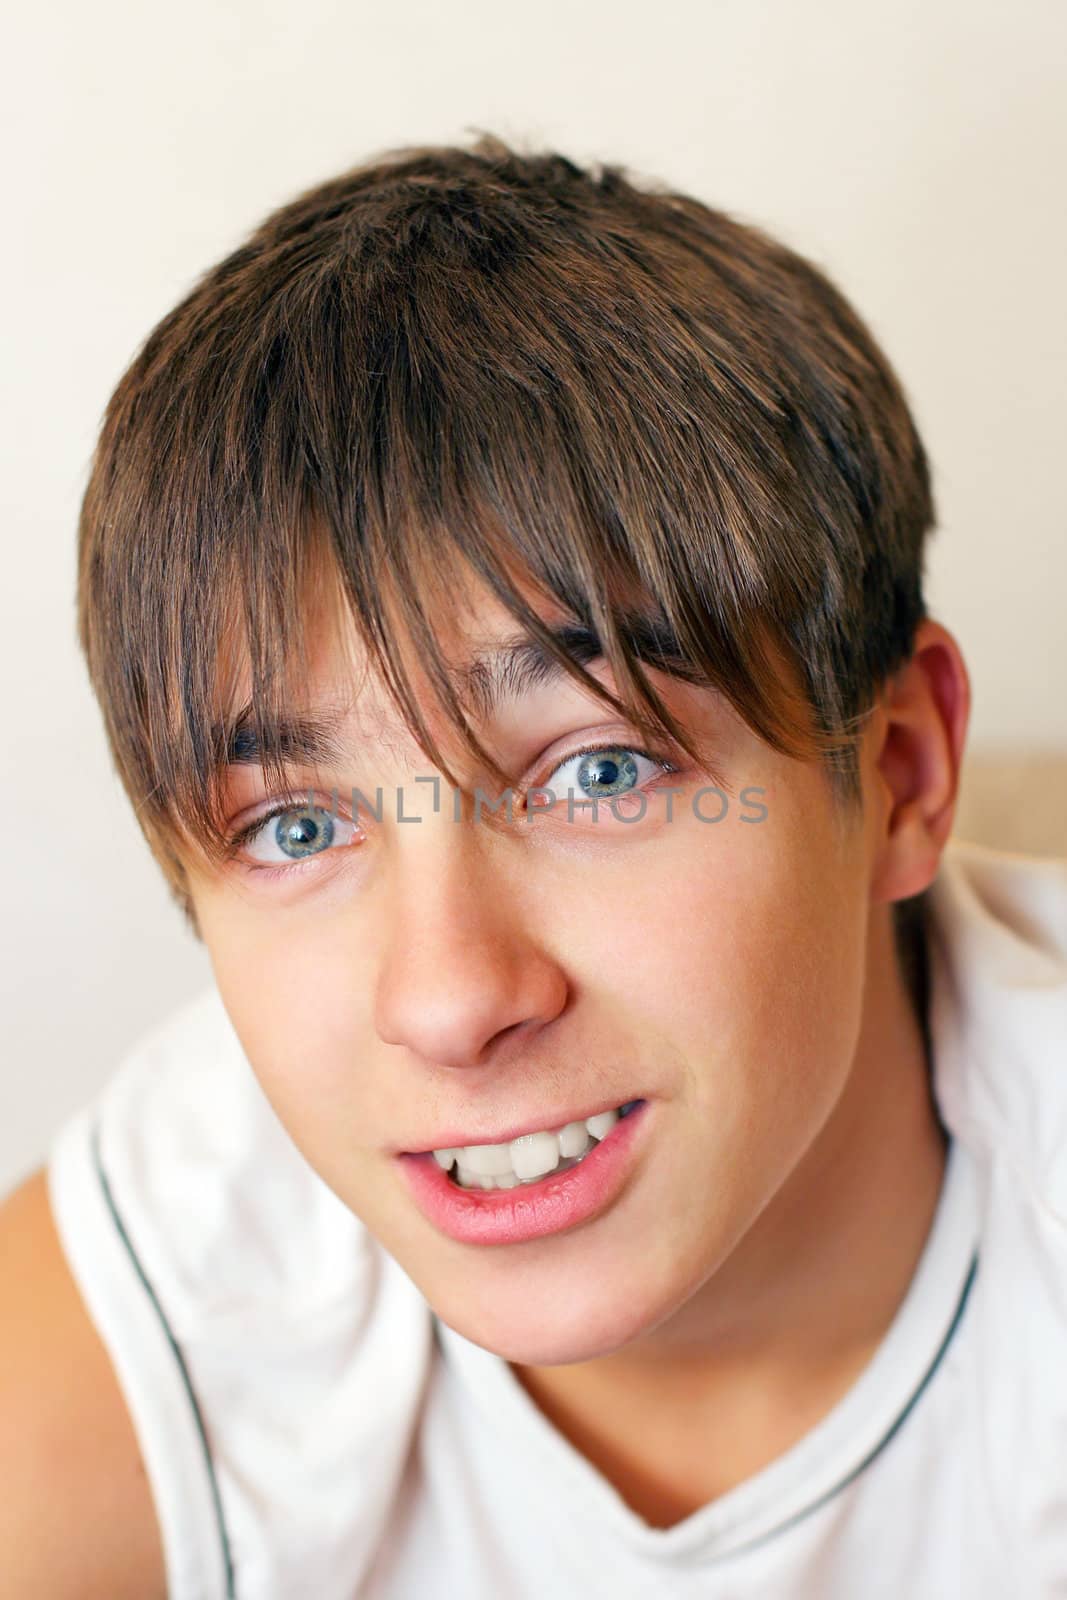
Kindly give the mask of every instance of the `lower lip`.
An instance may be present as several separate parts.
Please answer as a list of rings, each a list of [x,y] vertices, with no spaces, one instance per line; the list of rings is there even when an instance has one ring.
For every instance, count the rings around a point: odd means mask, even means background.
[[[615,1200],[634,1166],[647,1120],[648,1102],[642,1102],[627,1116],[618,1120],[609,1132],[575,1167],[508,1190],[465,1190],[448,1177],[431,1152],[420,1154],[404,1153],[397,1157],[414,1199],[426,1216],[444,1233],[462,1243],[487,1245],[518,1243],[564,1231],[596,1217]]]

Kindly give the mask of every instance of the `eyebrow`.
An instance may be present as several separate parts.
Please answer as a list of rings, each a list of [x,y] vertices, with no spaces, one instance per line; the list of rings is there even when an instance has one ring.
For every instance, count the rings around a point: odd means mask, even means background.
[[[450,674],[459,693],[485,722],[497,714],[506,701],[521,698],[538,688],[567,676],[565,667],[542,641],[524,634],[474,653],[466,665]],[[338,763],[344,759],[345,749],[336,735],[339,713],[332,716],[283,718],[270,724],[269,736],[283,761],[299,765]],[[635,657],[652,665],[676,668],[683,661],[675,633],[663,620],[632,611],[620,619],[620,629]],[[246,706],[231,723],[215,728],[216,739],[224,745],[223,766],[261,764],[262,753],[250,706]],[[592,627],[576,623],[561,623],[548,628],[551,637],[572,660],[584,667],[606,655],[600,637]]]

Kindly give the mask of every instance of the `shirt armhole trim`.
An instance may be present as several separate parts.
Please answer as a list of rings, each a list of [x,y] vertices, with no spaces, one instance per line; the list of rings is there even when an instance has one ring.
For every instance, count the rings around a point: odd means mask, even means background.
[[[92,1158],[103,1196],[114,1224],[136,1274],[153,1306],[174,1359],[184,1388],[201,1446],[215,1517],[224,1570],[226,1600],[236,1600],[233,1556],[215,1468],[201,1410],[182,1351],[145,1269],[135,1250],[119,1211],[102,1161],[99,1124],[94,1122],[91,1135]]]
[[[109,1144],[108,1104],[84,1106],[63,1124],[49,1146],[45,1167],[50,1206],[59,1240],[87,1313],[109,1357],[136,1435],[158,1519],[165,1565],[166,1591],[171,1600],[235,1600],[236,1590],[231,1550],[203,1419],[193,1391],[185,1359],[122,1218],[100,1151]]]

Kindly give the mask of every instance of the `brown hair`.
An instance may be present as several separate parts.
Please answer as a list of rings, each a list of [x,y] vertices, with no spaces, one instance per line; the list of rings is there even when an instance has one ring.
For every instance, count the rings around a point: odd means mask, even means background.
[[[283,206],[208,274],[151,334],[111,398],[80,515],[78,631],[117,767],[150,844],[188,915],[182,840],[221,856],[214,788],[234,722],[219,663],[225,643],[239,637],[252,689],[247,707],[269,775],[283,774],[271,729],[287,698],[286,667],[301,656],[309,574],[331,572],[370,654],[420,745],[452,782],[403,667],[400,639],[413,644],[452,727],[498,780],[512,781],[476,740],[439,645],[458,566],[474,572],[555,656],[562,653],[519,589],[524,582],[593,630],[616,675],[617,701],[565,653],[564,667],[629,719],[693,748],[641,671],[642,659],[722,690],[750,727],[782,753],[824,761],[837,794],[858,797],[854,740],[881,682],[908,657],[922,615],[922,549],[934,513],[926,456],[897,379],[868,329],[821,271],[753,226],[610,164],[585,170],[559,153],[528,154],[484,134],[472,146],[392,150]]]

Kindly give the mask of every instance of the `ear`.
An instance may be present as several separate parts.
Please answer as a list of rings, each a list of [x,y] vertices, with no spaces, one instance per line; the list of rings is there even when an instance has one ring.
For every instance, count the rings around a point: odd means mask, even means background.
[[[873,903],[901,900],[923,891],[936,875],[941,853],[949,837],[956,806],[961,762],[970,710],[970,685],[966,665],[954,636],[938,622],[926,618],[917,628],[912,656],[885,686],[870,730],[871,743],[865,757],[870,764],[870,791],[878,828],[871,892]]]

